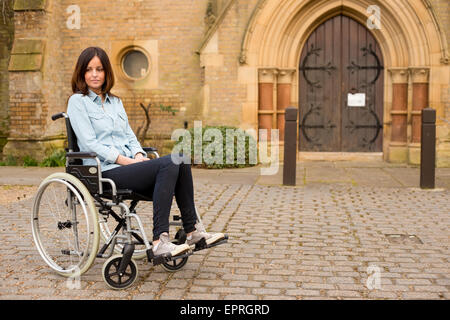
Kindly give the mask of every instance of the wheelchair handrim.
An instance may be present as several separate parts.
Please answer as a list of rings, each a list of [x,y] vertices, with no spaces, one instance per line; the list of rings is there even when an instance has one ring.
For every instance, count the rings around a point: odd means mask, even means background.
[[[86,197],[86,193],[90,196],[87,190],[83,190],[84,185],[75,180],[72,176],[64,173],[57,173],[48,177],[41,183],[33,205],[32,222],[32,233],[35,244],[43,260],[54,270],[60,274],[66,276],[77,276],[82,274],[90,268],[94,259],[98,249],[99,237],[97,217],[97,212],[91,209],[96,207],[93,205],[92,198]],[[56,183],[60,183],[67,187],[78,199],[82,199],[80,193],[77,189],[78,188],[84,196],[85,204],[84,201],[79,201],[87,224],[87,241],[88,245],[84,251],[83,257],[78,264],[67,268],[62,268],[57,264],[53,260],[47,252],[45,247],[42,242],[39,235],[39,206],[42,196],[49,185],[56,182]],[[93,224],[92,227],[93,232],[91,232],[91,223]],[[90,239],[92,233],[93,233],[93,239]],[[92,249],[88,249],[92,246]]]

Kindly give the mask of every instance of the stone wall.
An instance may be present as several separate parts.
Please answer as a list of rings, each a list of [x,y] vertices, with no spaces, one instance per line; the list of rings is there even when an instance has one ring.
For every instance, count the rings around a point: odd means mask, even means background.
[[[434,12],[445,34],[448,46],[449,44],[450,46],[450,1],[446,0],[430,0],[431,5]]]
[[[438,128],[437,135],[441,137],[441,144],[438,148],[438,166],[443,166],[447,167],[450,166],[450,83],[447,81],[441,85],[441,102],[443,105],[444,112],[438,116],[437,122],[443,124]],[[450,50],[450,1],[446,0],[430,0],[433,11],[439,23],[446,40],[448,49]],[[447,71],[447,80],[449,77]]]
[[[206,121],[216,125],[226,124],[240,127],[242,123],[242,103],[246,100],[247,90],[245,85],[240,84],[238,80],[239,58],[242,40],[247,27],[247,23],[257,1],[230,1],[231,5],[222,7],[222,16],[216,17],[221,20],[216,22],[209,31],[210,35],[203,44],[201,65],[204,69],[203,98],[203,115]],[[222,115],[227,114],[226,120]]]
[[[173,129],[183,127],[185,120],[190,127],[202,112],[200,93],[201,72],[199,57],[196,53],[205,31],[204,18],[207,7],[207,1],[181,1],[173,0],[165,1],[163,6],[160,1],[123,0],[115,1],[99,0],[94,2],[86,0],[64,0],[60,1],[41,0],[32,9],[26,1],[23,8],[16,7],[16,39],[38,39],[42,41],[42,58],[37,67],[24,70],[18,68],[10,69],[11,90],[10,94],[11,124],[10,141],[7,148],[9,153],[17,154],[21,144],[39,140],[60,142],[64,130],[62,121],[52,122],[50,118],[51,114],[66,110],[67,99],[71,94],[70,81],[77,58],[83,49],[90,46],[100,46],[108,53],[115,68],[116,83],[113,92],[121,98],[128,113],[132,127],[135,131],[144,123],[144,113],[138,104],[152,104],[149,138],[169,139]],[[157,48],[155,55],[149,57],[152,63],[150,72],[157,75],[157,83],[150,87],[141,86],[120,77],[118,56],[114,54],[123,47],[138,44],[143,41],[155,41]],[[69,28],[67,23],[71,16],[70,6],[76,4],[80,10],[80,29]],[[170,106],[177,111],[175,116],[160,110],[159,105]],[[29,62],[37,53],[19,52],[22,58],[25,54]]]
[[[8,67],[14,36],[14,21],[13,0],[2,0],[0,3],[0,154],[1,154],[3,147],[6,143],[6,139],[8,134],[9,122],[8,118],[9,102],[9,82]]]

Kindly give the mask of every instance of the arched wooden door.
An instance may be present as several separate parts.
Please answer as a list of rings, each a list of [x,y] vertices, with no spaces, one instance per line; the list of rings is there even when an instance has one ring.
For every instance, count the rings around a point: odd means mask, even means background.
[[[364,152],[382,152],[383,118],[383,62],[380,48],[376,40],[365,26],[346,16],[340,15],[328,20],[315,29],[306,42],[301,55],[299,71],[299,151]]]

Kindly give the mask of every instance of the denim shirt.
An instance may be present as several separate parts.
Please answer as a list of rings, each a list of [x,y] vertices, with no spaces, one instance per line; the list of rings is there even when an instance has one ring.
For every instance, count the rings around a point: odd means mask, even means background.
[[[106,94],[102,109],[102,98],[89,89],[89,95],[74,94],[69,98],[67,112],[70,119],[71,125],[77,137],[78,145],[80,152],[95,152],[101,163],[101,170],[105,171],[121,166],[115,163],[119,154],[126,157],[133,158],[138,153],[146,154],[138,141],[129,124],[127,116],[121,100],[119,98],[110,96]],[[83,159],[83,165],[97,165],[95,159]]]

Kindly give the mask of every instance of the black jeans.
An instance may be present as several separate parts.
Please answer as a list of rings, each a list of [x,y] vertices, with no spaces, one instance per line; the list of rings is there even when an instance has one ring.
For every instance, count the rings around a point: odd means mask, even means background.
[[[117,189],[129,189],[146,196],[152,197],[153,201],[153,240],[158,240],[161,233],[165,232],[169,232],[169,219],[170,211],[174,195],[182,216],[183,226],[186,233],[194,231],[197,218],[195,210],[194,199],[193,181],[190,164],[185,164],[184,161],[179,164],[175,164],[169,155],[163,157],[120,167],[105,171],[101,174],[105,178],[110,178],[115,182]]]

